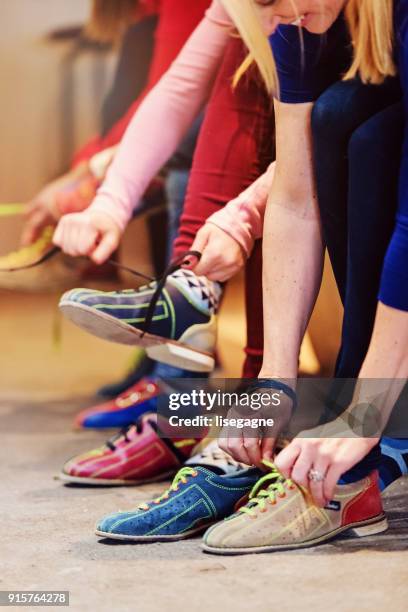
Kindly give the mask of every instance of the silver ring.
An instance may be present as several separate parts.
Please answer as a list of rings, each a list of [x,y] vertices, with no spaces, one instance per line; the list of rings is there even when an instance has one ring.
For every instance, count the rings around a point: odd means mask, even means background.
[[[325,475],[321,472],[320,471],[313,468],[309,470],[308,474],[308,478],[310,481],[317,482],[321,482],[325,480]]]

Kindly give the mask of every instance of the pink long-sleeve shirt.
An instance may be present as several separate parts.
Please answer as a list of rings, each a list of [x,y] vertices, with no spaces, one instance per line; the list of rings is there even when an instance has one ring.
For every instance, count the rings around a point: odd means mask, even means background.
[[[213,0],[212,4],[172,65],[140,106],[128,127],[104,182],[88,210],[102,212],[111,216],[123,231],[150,182],[179,146],[196,116],[207,101],[224,51],[233,27],[231,20],[217,0]],[[242,245],[249,255],[254,240],[262,234],[263,217],[265,202],[260,206],[262,198],[250,197],[251,187],[207,220],[227,232]]]

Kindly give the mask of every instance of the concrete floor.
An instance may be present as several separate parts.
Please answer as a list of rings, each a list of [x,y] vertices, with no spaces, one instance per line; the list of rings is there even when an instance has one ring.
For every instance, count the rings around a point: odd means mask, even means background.
[[[77,611],[148,611],[189,609],[198,612],[212,610],[285,610],[376,611],[387,607],[396,612],[407,610],[408,590],[408,481],[399,480],[386,497],[391,529],[385,535],[358,540],[344,539],[306,551],[227,558],[206,555],[200,551],[200,538],[181,543],[138,545],[108,544],[93,536],[93,524],[104,513],[133,506],[162,492],[163,483],[134,488],[89,488],[64,486],[55,477],[64,461],[72,455],[97,445],[107,436],[96,432],[75,433],[70,428],[72,416],[85,404],[78,402],[35,403],[27,401],[0,401],[0,426],[2,434],[0,449],[0,480],[2,484],[1,502],[0,590],[69,590],[71,594],[71,609]]]

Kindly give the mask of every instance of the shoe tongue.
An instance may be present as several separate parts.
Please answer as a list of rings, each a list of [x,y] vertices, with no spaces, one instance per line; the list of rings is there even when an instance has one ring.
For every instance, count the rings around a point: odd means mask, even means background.
[[[217,466],[209,462],[207,464],[204,459],[198,463],[193,462],[193,463],[186,462],[186,465],[204,473],[205,470],[211,472],[215,475],[220,475],[220,476],[229,474],[230,473],[221,466]]]
[[[186,467],[190,467],[204,476],[217,476],[217,474],[212,468],[208,468],[204,466],[198,465],[196,466],[188,466]]]
[[[234,460],[220,449],[216,440],[214,440],[200,452],[192,456],[186,462],[187,465],[198,466],[202,466],[219,475],[234,475],[248,468],[246,468]]]

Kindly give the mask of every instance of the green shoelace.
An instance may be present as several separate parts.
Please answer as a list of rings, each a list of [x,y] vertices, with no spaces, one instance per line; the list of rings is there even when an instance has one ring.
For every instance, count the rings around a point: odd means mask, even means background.
[[[0,217],[7,217],[19,215],[22,215],[26,209],[26,204],[18,203],[0,203]]]
[[[294,482],[284,477],[279,471],[274,464],[264,460],[263,462],[266,467],[270,468],[271,471],[260,478],[254,486],[249,496],[249,502],[238,510],[251,516],[255,516],[257,509],[264,511],[267,503],[274,505],[279,497],[286,497],[286,490],[295,488]]]
[[[194,468],[186,467],[182,467],[179,471],[174,478],[172,483],[168,489],[160,496],[151,502],[141,504],[137,507],[141,510],[149,510],[152,504],[158,505],[163,501],[169,498],[170,492],[177,492],[179,489],[179,484],[186,484],[189,477],[195,477],[199,474]]]

